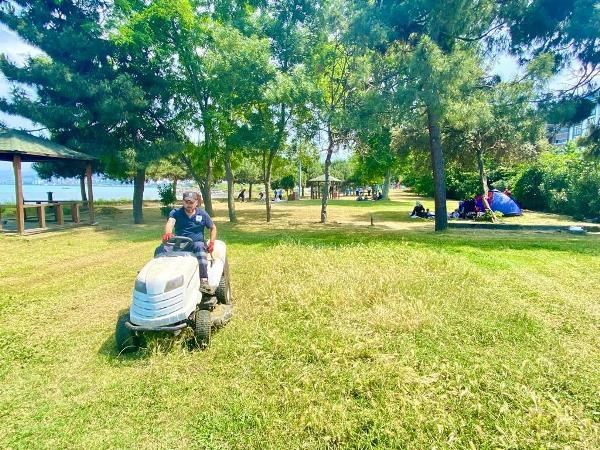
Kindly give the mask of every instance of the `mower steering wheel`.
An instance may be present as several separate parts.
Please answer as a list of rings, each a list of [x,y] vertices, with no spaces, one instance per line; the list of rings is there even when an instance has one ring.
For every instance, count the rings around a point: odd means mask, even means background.
[[[193,240],[187,237],[181,236],[172,236],[168,241],[164,242],[163,246],[164,245],[173,247],[173,251],[182,251],[186,249],[193,244]]]

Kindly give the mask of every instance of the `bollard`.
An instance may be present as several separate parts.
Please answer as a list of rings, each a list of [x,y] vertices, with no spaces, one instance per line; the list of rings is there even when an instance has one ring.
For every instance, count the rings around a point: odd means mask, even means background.
[[[373,226],[374,224],[373,217],[371,214],[370,219],[370,225]]]

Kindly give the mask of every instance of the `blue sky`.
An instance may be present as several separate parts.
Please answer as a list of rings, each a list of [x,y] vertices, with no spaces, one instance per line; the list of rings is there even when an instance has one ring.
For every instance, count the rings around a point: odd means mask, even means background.
[[[29,55],[40,54],[41,51],[27,44],[5,26],[0,23],[0,52],[6,55],[12,60],[18,62],[24,62]],[[10,127],[17,128],[33,128],[32,122],[24,118],[15,116],[10,116],[4,113],[0,112],[0,120]],[[10,90],[10,85],[2,73],[0,73],[0,97],[8,97]]]

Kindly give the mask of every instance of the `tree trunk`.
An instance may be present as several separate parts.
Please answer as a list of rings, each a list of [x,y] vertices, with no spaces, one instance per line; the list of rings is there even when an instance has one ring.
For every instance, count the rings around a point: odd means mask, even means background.
[[[211,216],[215,215],[214,214],[212,203],[211,190],[213,171],[213,161],[209,156],[207,159],[205,177],[204,177],[200,186],[204,202],[204,206],[207,213]]]
[[[226,149],[224,162],[226,174],[227,188],[227,194],[228,210],[229,218],[230,222],[236,222],[237,220],[235,208],[234,193],[234,178],[233,173],[231,167],[231,151]]]
[[[385,200],[389,200],[389,193],[391,174],[391,168],[387,168],[385,174],[383,189],[382,195]]]
[[[203,197],[205,210],[210,216],[214,215],[211,192],[213,172],[213,163],[211,151],[212,147],[212,137],[211,133],[212,129],[212,124],[207,113],[208,109],[208,99],[204,98],[203,118],[204,140],[203,146],[206,156],[206,165],[204,183],[200,187]]]
[[[282,143],[285,129],[286,118],[285,115],[285,105],[280,103],[280,113],[278,121],[277,135],[270,148],[267,163],[265,168],[265,154],[263,151],[263,178],[265,186],[265,193],[267,218],[267,222],[271,222],[271,210],[270,195],[269,191],[270,189],[272,166],[274,158]]]
[[[265,195],[266,211],[266,221],[269,222],[271,221],[271,208],[270,193],[271,173],[273,160],[277,150],[272,148],[269,152],[268,159],[266,163],[264,174]]]
[[[141,169],[137,169],[134,179],[133,207],[133,218],[135,224],[143,224],[143,197],[145,178],[145,168]]]
[[[333,151],[334,146],[332,133],[330,128],[328,126],[328,145],[324,168],[325,182],[322,198],[321,215],[321,223],[327,223],[327,205],[329,194],[329,178],[330,176],[329,171],[331,163],[331,159]]]
[[[86,177],[84,172],[79,178],[80,184],[80,188],[82,203],[82,207],[83,209],[87,209],[87,197],[85,184],[86,182]]]
[[[446,203],[446,192],[444,166],[443,152],[441,143],[440,122],[440,117],[439,112],[427,104],[427,111],[429,135],[429,139],[432,167],[434,183],[435,203],[435,231],[443,231],[447,229],[448,221]]]
[[[251,182],[249,182],[248,199],[248,201],[251,201],[252,197],[252,191],[253,183]]]
[[[487,197],[488,191],[488,181],[487,176],[484,165],[483,154],[483,150],[481,147],[481,142],[477,146],[477,152],[476,150],[477,157],[477,161],[479,173],[480,181],[483,191],[483,195]]]
[[[87,202],[87,196],[86,192],[85,183],[86,179],[85,178],[85,174],[84,174],[79,177],[80,185],[80,189],[82,202]]]
[[[178,178],[176,177],[175,176],[172,183],[172,188],[173,194],[177,199],[177,188]]]

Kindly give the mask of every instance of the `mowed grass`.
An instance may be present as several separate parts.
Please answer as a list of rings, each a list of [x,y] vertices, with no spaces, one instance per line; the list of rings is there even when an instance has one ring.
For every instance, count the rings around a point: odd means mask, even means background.
[[[556,233],[491,232],[486,230],[455,230],[435,235],[431,221],[407,219],[415,199],[396,193],[393,202],[356,202],[344,199],[331,202],[328,225],[319,224],[319,201],[273,204],[273,222],[264,223],[264,203],[237,204],[239,224],[228,224],[225,203],[215,203],[219,236],[228,243],[235,308],[235,318],[215,335],[208,350],[189,350],[184,337],[157,336],[149,340],[147,348],[133,355],[118,355],[114,349],[114,326],[118,315],[128,307],[135,274],[151,256],[160,238],[164,221],[156,207],[145,210],[146,225],[132,226],[128,207],[101,207],[98,227],[24,237],[0,236],[0,448],[212,448],[216,449],[347,448],[600,448],[600,240],[596,235],[578,236]]]

